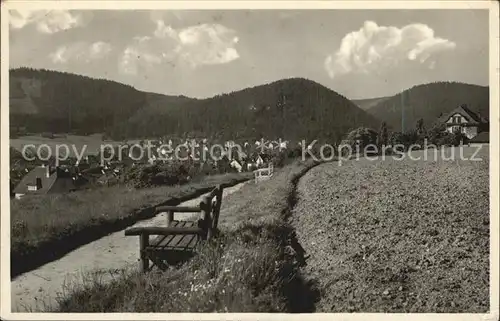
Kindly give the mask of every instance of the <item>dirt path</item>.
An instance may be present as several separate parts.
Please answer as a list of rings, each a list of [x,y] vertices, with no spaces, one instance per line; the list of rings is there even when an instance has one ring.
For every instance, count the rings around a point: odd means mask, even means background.
[[[478,313],[487,311],[489,300],[489,227],[488,155],[485,149],[481,157],[487,161],[422,161],[403,160],[369,161],[365,159],[346,162],[341,166],[336,163],[323,164],[313,169],[301,178],[297,186],[298,201],[293,211],[291,221],[297,233],[298,240],[309,257],[303,271],[304,275],[318,282],[322,292],[320,301],[316,305],[316,312],[390,312],[413,313],[440,312],[453,313],[457,312]],[[475,151],[467,148],[468,156]]]
[[[75,250],[56,261],[51,262],[37,269],[21,275],[11,281],[11,304],[13,312],[32,311],[42,311],[45,304],[54,304],[54,299],[64,288],[65,284],[81,280],[83,275],[90,272],[101,275],[104,279],[112,277],[112,271],[118,272],[119,270],[138,267],[139,237],[125,237],[123,230],[111,234],[93,242],[85,245]],[[161,213],[150,219],[138,222],[133,226],[163,226],[166,221],[166,213]],[[223,198],[233,193],[240,189],[246,183],[241,183],[224,189]],[[185,202],[178,206],[197,206],[204,196],[199,197]],[[189,213],[176,213],[176,219],[185,219],[193,215]],[[221,211],[222,216],[224,212],[224,206]]]

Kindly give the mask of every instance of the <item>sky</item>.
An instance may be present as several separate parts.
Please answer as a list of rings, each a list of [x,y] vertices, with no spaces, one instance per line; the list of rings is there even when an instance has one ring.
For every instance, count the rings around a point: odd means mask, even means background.
[[[112,80],[131,85],[140,90],[165,94],[202,98],[255,86],[290,77],[301,77],[313,80],[351,99],[369,98],[393,95],[412,86],[437,81],[455,81],[488,86],[488,10],[332,10],[141,10],[93,10],[9,11],[10,37],[10,67],[31,67],[63,71]]]

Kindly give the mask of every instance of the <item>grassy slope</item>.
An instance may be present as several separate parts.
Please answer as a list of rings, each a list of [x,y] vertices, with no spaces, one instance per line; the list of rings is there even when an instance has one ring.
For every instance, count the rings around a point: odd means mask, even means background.
[[[293,196],[296,182],[314,163],[308,162],[291,164],[277,172],[271,180],[257,184],[248,184],[224,200],[220,220],[222,235],[213,243],[202,247],[198,255],[183,266],[162,272],[143,274],[127,272],[110,283],[104,284],[96,278],[89,277],[85,283],[68,289],[65,298],[60,300],[60,307],[58,311],[67,312],[279,312],[309,311],[313,309],[312,298],[309,285],[303,283],[297,265],[300,260],[300,247],[294,245],[294,233],[286,222]]]
[[[100,226],[106,225],[110,226],[125,220],[132,224],[141,217],[138,213],[142,210],[151,208],[158,204],[177,198],[189,197],[196,194],[200,190],[209,188],[218,184],[230,184],[249,177],[238,174],[226,174],[224,175],[208,176],[199,182],[186,184],[181,186],[168,186],[139,190],[118,186],[78,192],[73,193],[35,196],[11,201],[11,253],[14,266],[24,259],[35,259],[31,256],[49,245],[53,247],[50,251],[56,251],[59,245],[64,247],[66,242],[81,232],[96,227],[95,233]]]
[[[412,161],[407,158],[403,161],[395,161],[388,158],[384,161],[348,161],[339,166],[335,163],[318,166],[303,177],[299,185],[299,201],[293,216],[299,239],[307,252],[311,255],[304,273],[320,281],[323,295],[316,309],[323,312],[392,312],[411,313],[434,312],[462,312],[475,313],[488,311],[489,302],[489,196],[488,155],[485,147],[481,155],[485,161]],[[465,155],[471,156],[473,149],[467,149]]]

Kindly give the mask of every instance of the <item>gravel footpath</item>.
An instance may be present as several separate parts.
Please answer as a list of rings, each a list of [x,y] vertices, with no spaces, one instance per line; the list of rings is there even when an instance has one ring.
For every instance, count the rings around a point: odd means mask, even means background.
[[[319,282],[322,297],[316,305],[317,312],[466,312],[471,313],[486,312],[489,308],[489,163],[487,147],[480,152],[484,161],[413,161],[408,159],[397,161],[389,157],[384,160],[370,161],[363,159],[344,162],[340,167],[337,162],[322,164],[308,172],[299,182],[297,189],[298,203],[294,209],[291,222],[296,230],[299,241],[309,257],[303,271],[306,276]],[[467,148],[464,154],[471,156],[475,149]],[[425,153],[420,151],[412,154],[416,156]]]

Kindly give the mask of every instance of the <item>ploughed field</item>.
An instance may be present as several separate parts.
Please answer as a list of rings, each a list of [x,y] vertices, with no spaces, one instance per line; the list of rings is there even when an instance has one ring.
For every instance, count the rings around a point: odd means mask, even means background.
[[[318,312],[487,312],[489,308],[489,169],[488,146],[484,146],[477,155],[483,161],[461,160],[443,160],[440,154],[435,161],[432,150],[411,152],[414,158],[427,153],[429,160],[399,160],[386,156],[385,160],[372,160],[362,159],[343,162],[341,166],[336,162],[326,163],[313,168],[299,181],[297,192],[298,201],[292,216],[298,239],[309,257],[303,271],[305,275],[318,281],[321,289],[320,301],[315,305]],[[463,154],[469,158],[475,153],[476,147],[465,147]],[[446,157],[453,153],[460,158],[459,148],[445,149]]]

